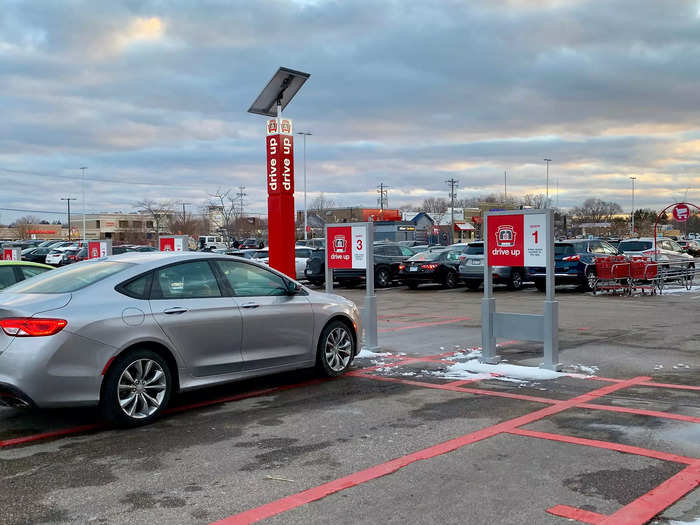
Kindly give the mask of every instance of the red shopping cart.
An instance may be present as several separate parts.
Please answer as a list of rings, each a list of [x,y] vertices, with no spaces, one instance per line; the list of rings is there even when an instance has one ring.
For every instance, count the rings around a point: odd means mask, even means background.
[[[630,294],[630,275],[631,267],[630,262],[623,256],[610,256],[606,257],[597,257],[595,263],[596,273],[597,279],[593,291],[594,295],[601,291],[624,294]]]

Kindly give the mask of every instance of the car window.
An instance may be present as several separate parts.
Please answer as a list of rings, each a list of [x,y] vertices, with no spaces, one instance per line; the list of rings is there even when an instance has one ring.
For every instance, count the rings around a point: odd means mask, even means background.
[[[139,299],[146,299],[149,297],[151,288],[152,272],[146,274],[117,287],[117,291],[123,293],[128,296]]]
[[[631,241],[623,241],[619,244],[619,248],[621,252],[639,252],[651,249],[652,247],[652,241],[643,241],[633,240]]]
[[[452,262],[459,261],[459,255],[463,252],[460,250],[451,250],[446,253],[446,259],[448,262]]]
[[[443,251],[424,251],[426,252],[421,252],[411,257],[408,261],[432,261],[439,260],[441,255],[443,254]]]
[[[287,291],[284,280],[279,276],[272,272],[254,265],[235,261],[228,261],[218,260],[216,263],[232,288],[235,296],[240,297],[265,296],[279,296],[286,295]]]
[[[469,244],[465,252],[468,255],[483,255],[484,253],[484,249],[482,243],[475,244],[477,243],[474,244]]]
[[[679,252],[683,252],[679,244],[674,241],[667,241],[670,246],[670,248],[672,251]]]
[[[572,255],[576,253],[574,245],[570,244],[555,244],[555,256],[565,256]]]
[[[384,246],[377,246],[379,247],[375,247],[374,251],[375,255],[380,255],[384,256],[389,255],[388,251],[388,247]]]
[[[23,274],[25,279],[41,274],[49,270],[48,268],[37,267],[31,266],[21,266],[20,268]]]
[[[210,266],[207,261],[196,261],[169,266],[156,271],[155,285],[159,291],[154,290],[152,297],[163,299],[184,299],[218,297],[222,296],[218,283]]]
[[[3,289],[14,284],[16,280],[13,266],[0,266],[0,289]]]
[[[133,266],[133,264],[120,262],[95,260],[48,271],[31,279],[20,282],[12,287],[12,293],[38,293],[42,294],[69,293],[79,290],[117,273],[125,270]]]
[[[603,241],[601,241],[601,245],[604,251],[604,253],[614,255],[618,254],[618,250],[613,246],[607,242]]]
[[[589,244],[589,252],[592,253],[602,254],[606,253],[605,249],[600,241],[591,241]]]
[[[414,255],[415,253],[414,251],[406,247],[402,246],[399,247],[402,256],[405,257],[409,257]]]
[[[300,258],[309,258],[310,256],[310,249],[306,248],[299,248],[295,249],[295,257]]]

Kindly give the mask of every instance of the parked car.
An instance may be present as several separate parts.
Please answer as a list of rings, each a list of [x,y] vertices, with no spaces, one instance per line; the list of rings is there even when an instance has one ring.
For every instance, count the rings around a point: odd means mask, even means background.
[[[597,280],[595,266],[595,260],[597,256],[603,256],[618,255],[618,250],[605,241],[597,239],[590,239],[556,242],[554,246],[555,254],[555,284],[579,285],[583,290],[592,291]],[[546,291],[546,269],[542,267],[529,267],[527,271],[528,279],[533,280],[538,290],[542,292]]]
[[[325,238],[312,238],[308,239],[300,240],[296,241],[296,245],[309,247],[313,249],[321,249],[325,248]]]
[[[464,253],[460,258],[459,273],[459,278],[462,279],[470,290],[476,290],[482,285],[484,277],[484,254],[483,241],[470,242]],[[494,266],[492,269],[492,276],[494,284],[506,284],[511,290],[520,290],[523,286],[527,274],[525,267],[516,267]]]
[[[209,235],[204,235],[198,237],[198,249],[202,251],[207,251],[217,249],[224,249],[229,248],[225,238],[221,236]]]
[[[91,260],[61,268],[10,287],[0,294],[0,400],[15,406],[55,407],[98,404],[104,418],[121,426],[133,426],[151,422],[162,413],[173,393],[282,371],[315,366],[322,375],[338,376],[347,370],[358,350],[358,335],[361,330],[359,313],[354,303],[339,296],[315,292],[273,270],[252,261],[198,252],[162,252],[147,254],[126,254]]]
[[[386,288],[399,279],[399,265],[416,254],[412,249],[394,244],[377,244],[373,245],[374,265],[374,279],[376,288]],[[325,282],[325,250],[314,250],[307,262],[304,275],[313,284],[319,286]],[[338,282],[339,286],[352,287],[363,282],[366,274],[364,269],[337,269],[333,270],[334,280]]]
[[[399,279],[411,289],[417,289],[420,284],[429,283],[438,283],[447,288],[455,288],[459,282],[458,268],[459,264],[459,257],[463,251],[462,247],[452,248],[448,247],[441,250],[435,250],[418,253],[399,266]]]
[[[45,262],[47,256],[51,250],[49,247],[36,247],[38,248],[31,249],[26,252],[22,252],[22,260],[30,262],[43,263]]]
[[[4,289],[16,283],[43,273],[49,270],[53,270],[53,267],[44,264],[22,261],[0,261],[0,290]]]
[[[637,256],[646,256],[660,263],[674,263],[694,269],[694,257],[688,253],[684,252],[681,246],[675,241],[667,237],[658,237],[656,241],[656,249],[654,246],[654,238],[629,239],[620,242],[620,251],[625,255],[630,257]]]
[[[247,238],[242,241],[237,248],[242,250],[243,249],[263,249],[265,245],[263,241],[256,238]]]
[[[683,251],[695,257],[700,256],[700,242],[690,239],[686,239],[688,240],[683,240],[677,241]]]
[[[258,250],[248,249],[245,250],[234,250],[225,252],[227,255],[239,257],[247,259],[255,259],[255,254]]]
[[[58,248],[52,248],[45,258],[45,263],[54,266],[60,266],[66,263],[67,259],[66,252],[71,250],[75,248],[75,245],[71,245]]]

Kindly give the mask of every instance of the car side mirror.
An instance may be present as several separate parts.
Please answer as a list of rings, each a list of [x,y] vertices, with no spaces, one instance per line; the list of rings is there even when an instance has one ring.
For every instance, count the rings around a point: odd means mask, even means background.
[[[301,290],[301,286],[297,283],[293,281],[289,281],[285,280],[286,291],[288,295],[295,295]]]

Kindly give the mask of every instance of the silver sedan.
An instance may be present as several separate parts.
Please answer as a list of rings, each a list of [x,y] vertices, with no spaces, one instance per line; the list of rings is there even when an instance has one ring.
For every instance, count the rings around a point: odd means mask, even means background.
[[[338,296],[315,292],[269,268],[249,260],[215,254],[132,253],[91,260],[46,273],[5,289],[0,295],[0,402],[14,406],[54,407],[98,404],[105,418],[124,427],[148,423],[162,413],[172,393],[299,368],[314,367],[327,376],[338,376],[348,368],[358,351],[359,313],[354,303]]]

